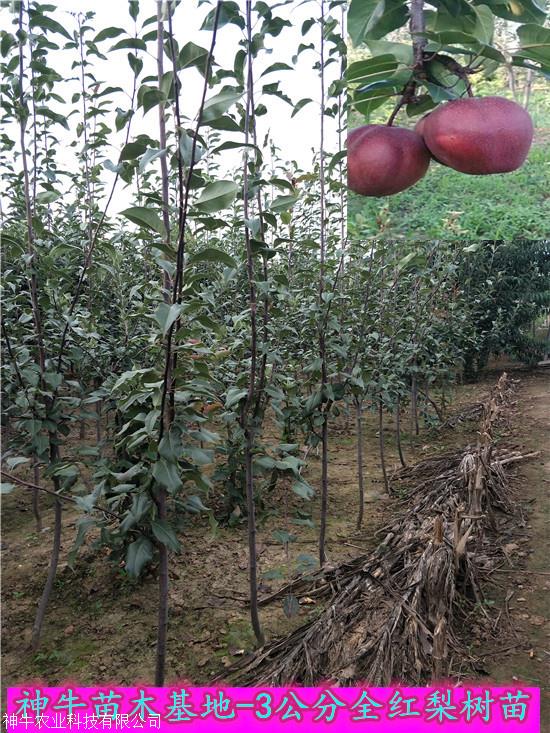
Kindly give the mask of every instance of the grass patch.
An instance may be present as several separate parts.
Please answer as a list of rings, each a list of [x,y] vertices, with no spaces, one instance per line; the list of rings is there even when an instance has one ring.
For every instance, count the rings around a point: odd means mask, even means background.
[[[517,237],[535,239],[547,236],[550,217],[550,198],[547,187],[548,176],[550,172],[550,146],[546,143],[534,146],[524,166],[517,171],[503,175],[481,176],[468,176],[433,162],[427,174],[418,184],[403,192],[392,196],[377,198],[362,197],[350,192],[348,199],[349,212],[348,217],[349,237],[356,239],[384,236],[390,238],[441,239],[462,238],[513,239]]]

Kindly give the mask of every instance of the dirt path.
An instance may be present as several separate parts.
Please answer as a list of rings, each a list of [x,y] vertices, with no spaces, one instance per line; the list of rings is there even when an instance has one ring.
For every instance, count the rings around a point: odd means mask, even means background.
[[[503,684],[516,679],[541,688],[542,712],[542,733],[550,733],[550,460],[550,368],[522,378],[517,395],[516,411],[512,418],[512,434],[528,450],[540,450],[540,457],[518,468],[515,484],[518,496],[524,507],[526,524],[518,539],[508,546],[511,567],[498,578],[499,588],[495,596],[500,604],[507,596],[513,630],[509,641],[500,644],[501,649],[509,644],[514,648],[499,655],[497,648],[489,649],[485,664],[492,678]]]

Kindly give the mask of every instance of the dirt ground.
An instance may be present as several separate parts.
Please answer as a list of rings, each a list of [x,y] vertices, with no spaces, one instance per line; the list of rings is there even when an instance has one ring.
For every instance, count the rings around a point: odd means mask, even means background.
[[[105,554],[98,556],[88,548],[81,552],[73,571],[67,564],[78,513],[70,507],[65,512],[61,563],[46,618],[40,650],[33,655],[27,648],[36,606],[47,571],[53,515],[47,497],[41,497],[45,528],[39,536],[35,532],[29,493],[23,488],[3,498],[2,566],[3,570],[3,687],[38,679],[53,685],[69,679],[86,685],[112,683],[127,685],[152,681],[156,635],[157,584],[152,574],[139,583],[130,580],[120,568],[113,567]],[[548,541],[550,522],[550,369],[533,373],[514,372],[521,380],[508,428],[503,431],[503,439],[524,445],[526,451],[541,450],[540,457],[517,469],[517,489],[526,519],[524,527],[518,521],[517,538],[507,550],[511,564],[493,573],[486,595],[497,620],[499,608],[504,609],[495,625],[495,639],[473,641],[473,650],[482,655],[483,668],[495,681],[521,680],[543,688],[546,710],[550,710],[550,631]],[[186,679],[202,685],[254,645],[247,612],[242,602],[247,592],[246,526],[210,530],[206,517],[187,519],[180,535],[182,553],[171,557],[167,681]],[[349,558],[378,544],[376,532],[392,514],[392,501],[383,493],[375,416],[367,415],[364,451],[366,492],[364,529],[356,531],[357,491],[353,421],[340,418],[331,430],[329,519],[327,549],[330,563]],[[291,524],[297,508],[306,508],[282,481],[268,508],[259,519],[258,546],[262,596],[276,589],[317,558],[317,529]],[[410,436],[404,435],[405,454],[410,462],[475,440],[476,422],[438,431],[423,429],[411,448]],[[280,604],[261,609],[261,617],[268,638],[291,630],[320,610],[314,602],[301,605],[297,616],[287,619]],[[484,396],[499,374],[494,371],[478,384],[456,387],[451,411]],[[309,454],[306,478],[316,487],[321,466],[317,456]],[[391,427],[386,429],[388,467],[398,467]],[[292,532],[297,538],[285,548],[272,533],[280,529]],[[93,445],[94,428],[90,426],[85,440]],[[313,515],[317,521],[317,499]]]

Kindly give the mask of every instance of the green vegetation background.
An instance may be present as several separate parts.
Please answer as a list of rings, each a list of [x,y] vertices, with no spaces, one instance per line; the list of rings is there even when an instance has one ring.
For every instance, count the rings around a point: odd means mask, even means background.
[[[539,239],[550,235],[550,86],[546,80],[538,79],[533,85],[529,108],[536,129],[534,142],[527,161],[521,169],[510,174],[483,176],[468,176],[452,170],[432,161],[427,175],[417,184],[404,192],[388,197],[372,198],[359,196],[350,192],[348,198],[348,237],[355,239],[364,239],[383,235],[389,238],[444,239],[455,238],[510,239],[518,238]],[[502,71],[492,79],[475,79],[475,94],[481,96],[495,95],[511,97]],[[385,124],[394,105],[390,104],[379,108],[367,119],[355,112],[351,113],[348,120],[349,128],[371,123]],[[405,127],[413,127],[418,118],[408,118],[403,110],[395,123]]]

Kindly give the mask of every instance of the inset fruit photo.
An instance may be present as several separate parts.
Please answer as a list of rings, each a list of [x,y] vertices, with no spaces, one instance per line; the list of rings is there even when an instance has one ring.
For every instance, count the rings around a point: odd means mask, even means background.
[[[347,18],[348,46],[347,80],[349,104],[347,151],[348,177],[348,236],[360,240],[381,236],[393,238],[539,238],[547,236],[550,213],[548,182],[550,158],[550,30],[543,0],[408,0],[351,0]]]

